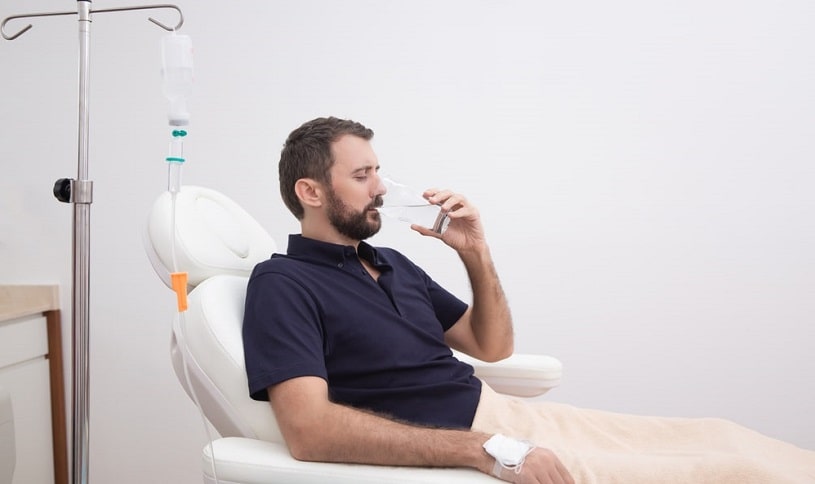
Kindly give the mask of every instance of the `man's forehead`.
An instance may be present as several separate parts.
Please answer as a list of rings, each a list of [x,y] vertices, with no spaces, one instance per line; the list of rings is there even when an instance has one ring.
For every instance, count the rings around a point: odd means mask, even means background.
[[[331,147],[335,162],[335,167],[350,172],[378,167],[378,160],[368,140],[351,135],[345,135],[333,143]]]

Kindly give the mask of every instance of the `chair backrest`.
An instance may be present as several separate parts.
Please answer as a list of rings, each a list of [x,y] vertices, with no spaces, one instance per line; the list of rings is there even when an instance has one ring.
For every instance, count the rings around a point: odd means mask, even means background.
[[[171,342],[171,355],[175,373],[186,392],[200,407],[206,417],[222,437],[239,436],[279,442],[283,441],[268,403],[254,401],[249,397],[241,333],[246,285],[254,265],[268,258],[277,248],[274,241],[261,225],[233,200],[214,190],[195,186],[183,186],[175,196],[165,191],[155,202],[149,214],[144,234],[145,249],[159,278],[171,287],[169,273],[188,272],[188,310],[177,315]]]

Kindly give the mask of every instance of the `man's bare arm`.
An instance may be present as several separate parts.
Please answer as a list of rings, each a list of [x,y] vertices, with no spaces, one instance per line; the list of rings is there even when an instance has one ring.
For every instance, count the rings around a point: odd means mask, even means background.
[[[397,422],[387,418],[330,402],[327,397],[327,385],[323,379],[316,377],[298,377],[278,384],[267,391],[280,429],[294,459],[308,461],[432,467],[469,467],[491,476],[496,462],[482,447],[490,435],[474,431],[425,428]],[[516,483],[573,484],[573,480],[558,458],[549,449],[537,448],[528,455],[520,473],[504,470],[500,479]]]
[[[514,350],[514,337],[511,313],[503,290],[485,237],[478,210],[464,196],[445,190],[430,189],[423,193],[431,203],[440,203],[442,209],[448,212],[451,222],[447,230],[441,236],[418,226],[413,229],[423,234],[440,238],[449,246],[457,251],[467,271],[473,294],[473,302],[470,308],[455,325],[448,330],[445,338],[448,345],[481,360],[496,361],[510,356]]]
[[[494,461],[481,447],[490,435],[468,431],[424,428],[406,424],[328,401],[326,381],[317,377],[299,377],[279,383],[267,391],[280,429],[293,457],[299,460],[312,461],[436,467],[470,467],[489,473]]]
[[[487,361],[495,361],[509,357],[514,352],[514,336],[512,319],[510,309],[503,290],[488,248],[485,244],[482,248],[468,252],[458,252],[467,270],[473,295],[473,299],[468,324],[479,353],[469,352],[472,356]]]

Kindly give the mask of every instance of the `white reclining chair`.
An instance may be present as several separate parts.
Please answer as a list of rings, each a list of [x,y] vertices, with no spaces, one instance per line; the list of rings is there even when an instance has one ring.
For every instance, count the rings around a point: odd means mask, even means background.
[[[171,288],[169,272],[188,272],[188,308],[179,319],[171,343],[172,364],[181,384],[220,435],[204,448],[202,458],[203,481],[207,484],[331,483],[338,484],[381,483],[460,483],[497,482],[493,478],[471,469],[423,468],[304,462],[292,458],[276,424],[270,403],[250,400],[244,364],[241,330],[247,280],[255,264],[268,258],[277,248],[274,241],[255,219],[233,201],[219,192],[202,187],[184,186],[174,199],[168,192],[159,196],[149,215],[145,232],[145,248],[159,277]],[[457,354],[476,368],[476,373],[497,391],[527,397],[540,395],[560,383],[561,365],[559,361],[549,356],[515,355],[501,362],[488,364]]]

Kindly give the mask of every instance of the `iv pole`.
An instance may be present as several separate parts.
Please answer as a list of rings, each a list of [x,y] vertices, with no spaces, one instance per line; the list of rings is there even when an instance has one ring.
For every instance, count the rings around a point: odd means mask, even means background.
[[[179,14],[179,21],[175,27],[169,27],[152,18],[148,20],[168,31],[174,31],[182,26],[184,19],[181,10],[175,5],[165,4],[92,10],[90,0],[77,0],[77,12],[52,12],[16,15],[5,18],[0,25],[0,33],[5,40],[14,40],[31,28],[30,24],[11,36],[6,34],[5,27],[8,20],[49,16],[78,15],[79,27],[79,125],[78,148],[78,173],[76,179],[59,179],[52,190],[59,201],[74,204],[73,231],[72,340],[73,356],[73,416],[72,420],[73,456],[73,478],[71,482],[75,484],[84,484],[88,483],[89,387],[89,297],[90,205],[92,201],[93,182],[88,179],[89,111],[89,67],[91,14],[98,13],[152,9],[173,9]]]

